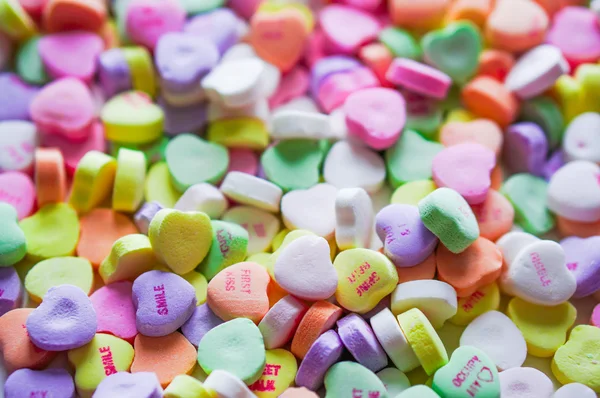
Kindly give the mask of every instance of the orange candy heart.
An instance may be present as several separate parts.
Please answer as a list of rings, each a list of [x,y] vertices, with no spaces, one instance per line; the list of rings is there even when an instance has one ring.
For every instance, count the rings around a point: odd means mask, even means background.
[[[494,152],[498,156],[502,147],[503,137],[502,131],[496,123],[487,119],[479,119],[469,122],[451,122],[444,125],[440,133],[440,142],[447,147],[464,143],[469,142],[477,143],[482,145]]]
[[[388,4],[390,16],[394,25],[414,29],[431,29],[438,27],[444,16],[447,8],[452,2],[449,0],[389,0]]]
[[[479,76],[489,76],[499,81],[503,82],[515,63],[515,58],[510,52],[492,49],[487,49],[481,53],[479,61],[479,68],[477,74]]]
[[[486,37],[491,47],[505,50],[513,52],[523,52],[536,46],[543,42],[549,25],[549,19],[546,13],[542,7],[533,1],[513,0],[496,1],[496,6],[487,19],[486,28]]]
[[[509,125],[517,117],[518,102],[514,95],[500,82],[490,77],[485,76],[481,76],[474,79],[463,88],[462,95],[462,99],[467,109],[480,117],[490,119],[496,122],[503,128]]]
[[[492,241],[495,241],[510,231],[513,225],[514,217],[514,209],[510,202],[501,194],[495,190],[490,190],[485,201],[478,205],[473,205],[472,209],[477,219],[479,226],[481,236]]]

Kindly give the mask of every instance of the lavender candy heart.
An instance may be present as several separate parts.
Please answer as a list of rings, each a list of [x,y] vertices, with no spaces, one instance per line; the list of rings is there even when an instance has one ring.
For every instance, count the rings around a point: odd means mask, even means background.
[[[328,77],[336,73],[349,71],[361,67],[359,62],[352,58],[344,56],[329,56],[323,58],[316,62],[311,70],[310,88],[313,95],[316,96],[323,81]]]
[[[376,372],[384,368],[388,365],[387,355],[379,343],[373,331],[369,325],[363,318],[356,314],[352,313],[337,321],[338,331],[339,336],[346,348],[358,362],[372,371]]]
[[[139,332],[144,335],[155,337],[168,335],[181,327],[192,315],[196,307],[196,297],[194,287],[179,275],[173,273],[154,270],[140,275],[134,282],[132,291],[134,307],[136,308],[136,325]]]
[[[155,52],[155,61],[164,96],[167,101],[176,105],[185,105],[200,101],[202,97],[202,89],[199,82],[217,63],[219,59],[219,53],[215,45],[210,41],[188,33],[176,32],[169,32],[160,37]],[[177,98],[177,103],[172,100]]]
[[[196,307],[192,315],[181,328],[184,335],[196,348],[201,340],[208,331],[223,323],[222,319],[215,315],[208,305],[206,303]]]
[[[190,19],[184,27],[184,32],[199,36],[214,43],[218,50],[220,55],[224,54],[229,48],[236,44],[241,36],[238,27],[239,22],[234,12],[226,8],[221,8],[210,12],[198,15]]]
[[[29,111],[30,103],[39,91],[39,88],[27,84],[17,75],[13,73],[0,73],[0,121],[7,120],[30,120],[30,115]]]
[[[92,398],[113,398],[117,397],[126,398],[163,398],[163,391],[155,372],[140,372],[136,373],[122,372],[117,372],[103,379],[97,387]]]
[[[50,288],[44,296],[41,304],[31,312],[26,321],[26,327],[30,338],[33,344],[42,349],[49,351],[63,351],[80,347],[91,341],[96,333],[97,325],[97,317],[91,301],[84,291],[78,287],[66,284]]]
[[[7,312],[20,306],[22,295],[22,288],[20,279],[17,273],[13,267],[0,267],[0,317]]]
[[[133,88],[131,73],[129,66],[123,52],[120,48],[113,48],[102,53],[98,59],[98,77],[102,91],[106,98],[110,98],[116,94],[130,90]]]
[[[200,130],[207,124],[207,109],[206,104],[201,102],[183,106],[174,106],[168,103],[163,97],[159,97],[157,102],[164,112],[164,129],[167,135],[172,136],[170,137],[183,133],[192,133]]]
[[[310,348],[299,366],[295,379],[296,386],[305,387],[313,391],[319,389],[323,384],[325,374],[330,367],[339,361],[344,351],[344,346],[338,334],[334,330],[330,330],[320,335]]]
[[[153,201],[144,203],[139,210],[135,213],[134,217],[134,221],[137,227],[140,232],[147,235],[148,233],[149,224],[157,213],[164,208],[159,202]]]
[[[565,155],[562,149],[558,149],[552,154],[546,162],[543,169],[543,176],[548,182],[554,174],[566,163]]]
[[[383,208],[376,216],[376,232],[384,246],[384,253],[397,267],[412,267],[424,261],[435,249],[438,243],[438,238],[430,231],[426,228],[421,219],[419,212],[418,207],[404,204],[392,204]]]
[[[580,298],[588,296],[600,290],[600,235],[588,238],[570,237],[562,240],[559,245],[564,249],[566,260],[566,265],[575,277],[577,284],[577,288],[573,296],[575,298]]]
[[[548,148],[548,142],[545,133],[537,124],[530,122],[523,122],[509,126],[504,137],[503,155],[504,163],[508,170],[513,174],[525,172],[538,176],[543,176]]]
[[[65,369],[50,369],[38,371],[24,368],[15,371],[7,378],[4,387],[4,398],[71,398],[75,397],[75,386],[71,376]]]

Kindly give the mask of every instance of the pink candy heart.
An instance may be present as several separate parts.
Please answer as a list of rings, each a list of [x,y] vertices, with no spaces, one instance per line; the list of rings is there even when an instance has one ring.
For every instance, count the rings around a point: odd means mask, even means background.
[[[104,44],[101,38],[93,33],[76,31],[74,32],[66,32],[43,36],[40,40],[38,46],[39,54],[46,70],[52,78],[73,77],[83,80],[87,83],[91,82],[96,70],[97,58],[104,49]]]
[[[361,45],[368,43],[376,38],[381,28],[377,20],[371,15],[357,9],[341,5],[329,5],[320,12],[319,19],[322,28],[326,39],[326,45],[334,52],[339,52],[349,54],[353,54],[359,49]]]
[[[133,0],[128,4],[126,19],[126,29],[128,34],[132,41],[153,50],[157,44],[159,37],[168,32],[173,32],[182,31],[185,22],[186,12],[177,0]]]
[[[0,202],[5,202],[11,205],[16,209],[19,220],[29,216],[32,212],[36,195],[35,192],[35,188],[29,176],[23,173],[10,171],[0,174]]]

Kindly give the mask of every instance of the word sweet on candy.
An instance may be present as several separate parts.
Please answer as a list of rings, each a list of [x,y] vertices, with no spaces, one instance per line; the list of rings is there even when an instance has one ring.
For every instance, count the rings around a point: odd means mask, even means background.
[[[593,398],[600,391],[600,1],[568,0],[119,0],[112,2],[77,0],[0,0],[0,323],[1,387],[6,398],[253,398]]]

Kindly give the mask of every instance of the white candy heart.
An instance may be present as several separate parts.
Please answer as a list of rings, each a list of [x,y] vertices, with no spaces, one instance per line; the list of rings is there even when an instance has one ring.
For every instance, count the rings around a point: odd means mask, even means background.
[[[325,181],[339,188],[350,188],[359,187],[370,193],[378,191],[384,183],[386,172],[384,161],[376,152],[366,147],[346,141],[338,141],[330,150],[325,161],[323,174]]]
[[[589,112],[580,115],[573,119],[566,129],[563,140],[563,149],[569,161],[580,160],[585,160],[600,164],[600,114]]]
[[[320,113],[318,106],[315,101],[311,98],[307,96],[301,96],[296,98],[295,98],[288,102],[275,108],[274,112],[293,111],[299,111],[315,113]]]
[[[385,308],[369,319],[371,326],[378,340],[396,367],[403,372],[408,372],[421,366],[420,362],[406,338],[403,331],[402,331],[396,318],[389,308]]]
[[[553,398],[597,398],[596,393],[590,388],[583,384],[579,383],[570,383],[560,388],[554,393]]]
[[[568,300],[576,290],[576,281],[574,275],[567,269],[564,250],[557,242],[543,240],[532,243],[521,250],[511,263],[504,268],[499,280],[502,289],[505,293],[519,297],[526,301],[541,305],[552,306],[560,304]]]
[[[520,367],[526,359],[527,353],[527,347],[526,342],[522,334],[512,320],[502,313],[497,311],[490,311],[481,315],[472,321],[463,332],[460,339],[460,346],[472,346],[478,348],[488,355],[498,368],[499,372],[511,368]]]
[[[512,263],[519,252],[530,244],[540,240],[540,239],[531,234],[519,231],[514,231],[504,234],[496,243],[497,247],[501,250],[503,257],[504,263],[508,265],[512,264]]]
[[[551,178],[548,186],[547,197],[547,204],[549,209],[558,215],[570,220],[589,223],[600,221],[600,168],[597,164],[587,161],[575,161],[566,164],[555,173]]]
[[[329,119],[326,114],[295,110],[279,110],[274,113],[272,120],[271,133],[271,137],[276,140],[281,139],[308,139],[315,140],[335,138],[331,133],[329,127]]]
[[[35,125],[30,122],[13,120],[15,121],[0,121],[0,171],[26,171],[32,167],[35,149],[38,143],[38,134]]]
[[[227,174],[220,188],[222,193],[229,198],[241,204],[246,204],[276,213],[279,212],[279,207],[282,194],[282,190],[276,185],[264,179],[242,172],[232,171]]]
[[[443,326],[446,320],[457,314],[457,294],[454,288],[450,285],[444,282],[436,280],[417,280],[398,284],[391,297],[391,307],[392,311],[396,316],[413,308],[418,308],[427,316],[433,327],[437,329]]]
[[[499,378],[502,398],[532,398],[551,397],[554,391],[553,382],[543,373],[536,369],[528,367],[517,367],[499,373]]]
[[[346,121],[345,113],[343,110],[343,106],[332,111],[329,115],[330,130],[335,137],[339,140],[345,140],[348,135],[348,129]]]
[[[219,189],[208,183],[199,183],[201,184],[196,184],[187,189],[174,206],[175,209],[186,212],[193,211],[200,211],[206,213],[211,219],[220,218],[227,208],[229,203]]]
[[[302,236],[292,242],[282,250],[274,265],[274,278],[281,287],[294,296],[304,300],[314,301],[327,299],[334,294],[338,283],[337,273],[331,261],[329,244],[324,238],[316,236]]]
[[[562,54],[561,50],[554,46],[549,44],[542,44],[521,56],[518,61],[513,67],[506,78],[505,85],[509,90],[516,93],[520,98],[525,99],[534,97],[542,93],[552,86],[557,79],[562,75],[569,72],[569,66]]]
[[[336,222],[335,217],[335,202],[337,194],[337,188],[329,184],[318,184],[309,189],[303,190],[296,190],[289,192],[283,196],[281,203],[281,211],[284,223],[287,228],[292,230],[297,229],[305,229],[314,233],[327,239],[333,237]]]
[[[373,222],[374,218],[373,209],[373,205],[370,196],[361,188],[345,188],[338,191],[335,204],[336,222],[335,233],[336,243],[340,250],[344,250],[354,248],[369,248],[371,241],[371,235],[373,231]]]

